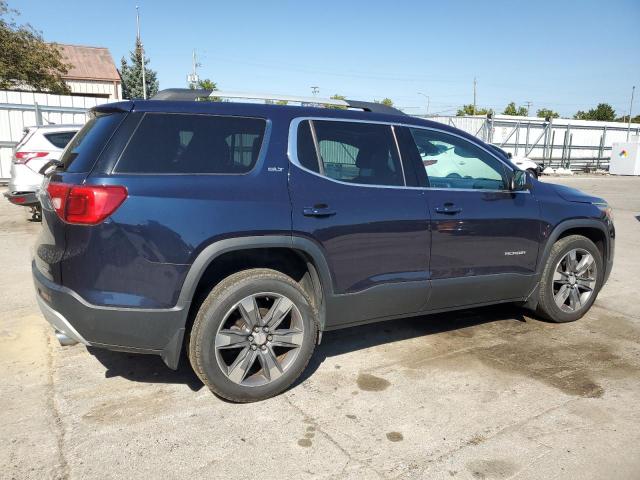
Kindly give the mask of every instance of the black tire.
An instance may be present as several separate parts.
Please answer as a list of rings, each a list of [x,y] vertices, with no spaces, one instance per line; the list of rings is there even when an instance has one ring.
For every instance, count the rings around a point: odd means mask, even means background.
[[[538,313],[554,322],[563,323],[577,320],[586,314],[596,299],[602,285],[604,269],[601,253],[593,242],[587,238],[579,235],[571,235],[558,240],[552,247],[543,272],[538,293]],[[592,294],[581,306],[573,311],[567,311],[558,306],[554,297],[554,274],[559,264],[570,251],[578,249],[588,252],[594,259],[596,268],[595,277],[595,284],[592,289]]]
[[[215,394],[230,401],[241,403],[263,400],[283,392],[299,377],[306,367],[314,351],[317,339],[318,325],[317,314],[309,297],[299,284],[287,276],[277,271],[268,269],[251,269],[231,275],[214,287],[202,304],[196,316],[190,336],[188,352],[193,369],[206,386]],[[293,359],[280,376],[263,385],[251,386],[242,385],[231,380],[221,366],[215,344],[219,329],[224,328],[225,316],[237,306],[241,300],[261,292],[270,292],[285,297],[293,303],[299,313],[297,321],[302,322],[303,332],[301,343]]]
[[[536,169],[531,168],[529,169],[526,170],[534,177],[532,178],[538,178],[538,171]]]

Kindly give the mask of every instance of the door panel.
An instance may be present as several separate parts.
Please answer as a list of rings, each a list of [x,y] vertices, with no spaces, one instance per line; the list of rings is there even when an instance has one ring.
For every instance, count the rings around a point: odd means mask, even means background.
[[[422,170],[418,176],[427,184],[427,199],[431,212],[432,237],[430,266],[433,291],[428,308],[435,310],[479,303],[488,303],[527,296],[535,281],[534,275],[541,236],[541,225],[538,204],[533,194],[527,191],[507,191],[511,172],[508,167],[477,144],[459,136],[431,129],[407,128],[415,142],[415,150],[405,155],[414,160],[413,165]]]
[[[428,300],[429,284],[428,278],[430,239],[428,212],[424,190],[373,184],[367,182],[395,182],[398,177],[404,183],[402,171],[396,151],[383,161],[384,155],[370,151],[371,141],[362,137],[368,135],[367,124],[345,125],[351,122],[334,122],[315,120],[313,130],[308,123],[302,123],[300,128],[306,131],[291,137],[299,139],[299,148],[292,152],[292,164],[290,168],[290,190],[292,205],[293,234],[309,237],[322,247],[332,273],[334,295],[327,298],[327,328],[377,318],[418,312]],[[373,125],[371,131],[377,136],[378,149],[396,149],[390,126]],[[386,171],[385,162],[396,162],[392,173]],[[325,160],[317,165],[317,152]],[[379,156],[378,160],[363,157],[370,155]],[[339,180],[330,178],[324,175],[339,176]],[[397,288],[404,283],[407,288]]]
[[[530,193],[428,190],[429,203],[433,205],[432,228],[432,256],[431,269],[432,279],[505,273],[531,274],[535,271],[540,227],[537,202]],[[447,209],[452,213],[444,213]]]

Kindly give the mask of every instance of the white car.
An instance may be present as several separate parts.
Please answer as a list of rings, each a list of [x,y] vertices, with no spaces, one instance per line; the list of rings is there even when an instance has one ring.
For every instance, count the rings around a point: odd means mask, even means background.
[[[530,159],[526,157],[516,156],[512,156],[510,159],[513,164],[520,169],[525,171],[529,171],[536,179],[540,175],[541,171],[541,167],[536,163]]]
[[[36,194],[42,183],[44,177],[40,172],[43,167],[52,161],[59,160],[64,149],[69,142],[82,127],[81,125],[45,125],[25,128],[23,137],[16,147],[10,171],[11,175],[8,191],[4,194],[11,203],[22,206],[31,207],[34,219],[39,217],[40,206]]]
[[[527,157],[519,156],[515,156],[505,151],[501,148],[495,145],[487,144],[490,147],[496,152],[501,154],[509,159],[515,166],[521,170],[530,172],[537,179],[542,172],[542,168],[536,163],[532,160]]]

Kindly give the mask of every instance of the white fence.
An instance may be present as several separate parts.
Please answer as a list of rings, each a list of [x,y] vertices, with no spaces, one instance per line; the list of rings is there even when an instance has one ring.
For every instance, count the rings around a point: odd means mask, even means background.
[[[533,117],[518,117],[498,115],[492,118],[478,117],[436,116],[428,119],[450,125],[465,131],[516,155],[526,156],[547,165],[568,167],[575,170],[587,167],[594,168],[604,168],[608,167],[612,143],[626,141],[628,125],[624,123],[575,120],[571,119],[552,119],[548,121]],[[640,124],[631,124],[629,135],[640,135]]]
[[[42,93],[7,91],[0,91],[0,180],[5,182],[9,178],[11,161],[14,147],[22,137],[24,127],[47,124],[83,124],[86,120],[86,111],[96,105],[107,102],[110,100],[92,97],[57,95]]]
[[[586,167],[607,168],[611,150],[612,143],[627,140],[627,125],[622,123],[556,119],[548,122],[541,118],[499,116],[493,118],[445,116],[429,117],[430,120],[451,125],[505,149],[515,155],[526,156],[545,164],[580,169]],[[86,111],[91,107],[111,100],[92,97],[56,95],[41,93],[6,91],[0,91],[0,182],[9,179],[13,149],[22,136],[24,127],[45,124],[83,124],[86,120]],[[640,124],[631,124],[630,135],[640,135]]]

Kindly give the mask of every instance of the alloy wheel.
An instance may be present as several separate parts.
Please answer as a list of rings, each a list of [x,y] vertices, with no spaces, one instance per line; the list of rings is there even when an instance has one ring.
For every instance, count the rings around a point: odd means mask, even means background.
[[[236,304],[227,312],[217,332],[215,339],[215,353],[218,364],[224,374],[234,383],[245,386],[260,386],[270,383],[282,376],[294,362],[302,346],[304,335],[304,323],[299,310],[291,300],[280,294],[265,292],[249,295]]]
[[[597,267],[594,257],[586,250],[578,248],[573,249],[566,253],[558,263],[554,271],[553,280],[553,294],[556,305],[564,312],[575,312],[583,308],[594,293],[597,281]]]

